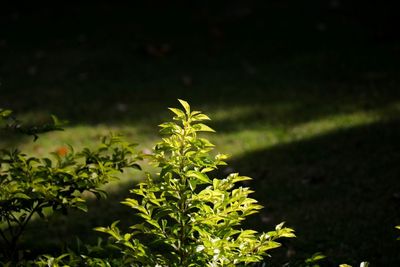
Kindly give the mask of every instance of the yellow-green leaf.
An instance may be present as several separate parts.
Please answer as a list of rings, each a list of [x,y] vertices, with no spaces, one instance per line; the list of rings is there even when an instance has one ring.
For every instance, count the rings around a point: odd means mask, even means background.
[[[188,171],[186,174],[188,177],[195,178],[202,182],[203,183],[211,183],[211,181],[206,174],[202,173],[198,171]]]
[[[189,103],[183,100],[179,99],[178,100],[182,106],[183,106],[185,110],[187,115],[190,115],[190,105],[188,104]]]
[[[196,124],[194,124],[193,127],[193,129],[197,130],[195,131],[211,132],[215,132],[215,130],[214,130],[208,126],[204,124],[200,123]]]
[[[176,108],[169,108],[170,112],[171,111],[180,118],[184,118],[185,117],[185,113],[181,110]]]

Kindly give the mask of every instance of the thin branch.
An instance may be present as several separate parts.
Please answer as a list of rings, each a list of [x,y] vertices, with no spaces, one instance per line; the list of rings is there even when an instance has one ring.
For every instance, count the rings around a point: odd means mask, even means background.
[[[21,227],[22,226],[20,220],[16,217],[15,217],[13,213],[10,213],[11,217],[12,215],[13,221],[14,221]]]
[[[9,218],[10,217],[6,216],[6,223],[7,221],[8,228],[10,232],[11,236],[14,236],[14,231],[11,229],[13,229]]]
[[[10,245],[10,242],[7,238],[4,232],[0,229],[0,234],[4,240],[7,245]]]
[[[20,235],[21,235],[25,228],[28,223],[36,211],[40,208],[40,204],[37,204],[36,207],[35,207],[31,210],[29,214],[20,225],[20,228],[18,234],[17,233],[18,239]]]
[[[20,225],[18,232],[14,234],[12,239],[10,243],[11,249],[11,259],[14,258],[15,253],[16,255],[18,245],[18,241],[26,226],[38,208],[40,208],[40,204],[37,204],[36,207],[33,207],[29,214],[23,221],[24,222],[19,222],[19,227]]]

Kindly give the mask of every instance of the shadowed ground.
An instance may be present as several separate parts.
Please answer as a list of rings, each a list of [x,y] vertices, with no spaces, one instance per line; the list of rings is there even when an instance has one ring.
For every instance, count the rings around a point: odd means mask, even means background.
[[[395,265],[399,260],[397,250],[399,246],[393,237],[398,235],[393,227],[384,226],[395,225],[400,219],[399,203],[398,163],[400,159],[400,150],[398,138],[400,131],[399,121],[390,121],[338,131],[321,136],[253,152],[236,159],[231,163],[234,168],[255,178],[251,186],[256,189],[255,196],[266,204],[265,215],[261,215],[261,220],[268,224],[284,220],[291,225],[295,225],[299,237],[294,243],[292,249],[305,250],[325,251],[329,258],[344,262],[351,258],[354,265],[358,261],[366,260],[388,266]]]

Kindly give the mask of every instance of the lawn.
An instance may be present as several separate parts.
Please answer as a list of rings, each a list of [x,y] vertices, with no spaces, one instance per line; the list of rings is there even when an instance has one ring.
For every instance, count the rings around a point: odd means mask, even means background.
[[[399,40],[376,38],[381,32],[354,14],[354,6],[331,7],[326,3],[301,4],[288,1],[256,1],[209,4],[150,1],[146,4],[137,3],[127,7],[107,4],[87,5],[35,6],[33,11],[27,7],[12,7],[2,12],[1,25],[7,25],[0,37],[0,106],[14,109],[20,118],[30,123],[45,121],[50,113],[69,121],[65,131],[46,134],[34,142],[29,138],[3,136],[0,142],[5,147],[17,146],[22,150],[35,155],[45,155],[69,143],[77,148],[96,146],[101,136],[113,131],[124,134],[128,140],[140,144],[139,149],[150,150],[159,137],[157,125],[171,117],[167,109],[178,105],[177,98],[185,99],[212,118],[211,125],[218,133],[207,135],[216,145],[216,150],[230,155],[229,166],[217,174],[222,176],[233,171],[255,178],[250,185],[256,192],[254,196],[266,207],[260,215],[251,218],[248,224],[260,230],[267,230],[283,220],[296,230],[298,238],[287,243],[271,260],[276,265],[289,261],[294,262],[319,251],[328,256],[325,266],[334,266],[344,262],[353,264],[366,260],[377,266],[396,266],[400,264],[398,236],[394,226],[400,223],[400,186],[399,179],[400,141]],[[135,172],[123,175],[121,181],[107,186],[110,196],[108,201],[91,201],[88,214],[73,212],[69,217],[51,216],[47,224],[34,222],[25,238],[25,244],[37,250],[56,251],[58,246],[74,244],[76,235],[83,241],[95,242],[97,235],[91,228],[106,225],[117,219],[131,220],[133,213],[118,203],[144,174]],[[366,5],[363,13],[375,12]]]

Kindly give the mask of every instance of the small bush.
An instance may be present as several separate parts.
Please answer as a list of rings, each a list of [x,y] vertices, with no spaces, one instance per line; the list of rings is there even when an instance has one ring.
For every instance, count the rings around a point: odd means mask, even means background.
[[[201,266],[243,266],[262,261],[269,251],[280,246],[278,239],[284,237],[290,238],[295,236],[292,229],[284,227],[283,223],[276,226],[274,231],[259,234],[255,230],[243,229],[241,224],[247,216],[258,212],[262,207],[255,199],[248,197],[253,191],[239,184],[252,178],[234,173],[223,179],[213,178],[213,171],[225,164],[226,154],[211,155],[214,145],[208,140],[199,136],[200,132],[215,132],[204,123],[210,118],[198,111],[191,111],[189,104],[183,100],[179,100],[184,109],[169,108],[174,114],[173,121],[161,124],[161,133],[166,136],[156,145],[150,158],[161,170],[155,177],[147,173],[147,180],[131,191],[135,197],[126,199],[122,203],[131,207],[140,219],[140,223],[130,226],[129,231],[124,233],[119,229],[116,222],[109,227],[100,227],[95,230],[108,234],[119,252],[122,266],[159,266],[178,267]]]
[[[99,198],[105,197],[105,192],[100,189],[101,186],[116,178],[115,173],[126,168],[140,168],[136,163],[138,157],[131,144],[123,141],[117,136],[110,136],[103,139],[98,149],[92,150],[86,148],[76,154],[72,147],[53,153],[53,158],[44,158],[30,157],[15,149],[14,150],[0,150],[0,262],[14,264],[22,259],[23,253],[19,248],[19,240],[25,231],[33,216],[45,217],[44,209],[66,213],[71,208],[86,211],[86,203],[82,196],[82,192],[91,192]],[[10,110],[0,110],[0,120],[4,129],[13,130],[34,136],[36,141],[38,133],[60,129],[55,118],[53,124],[48,124],[42,127],[23,128],[18,121],[12,118]]]

